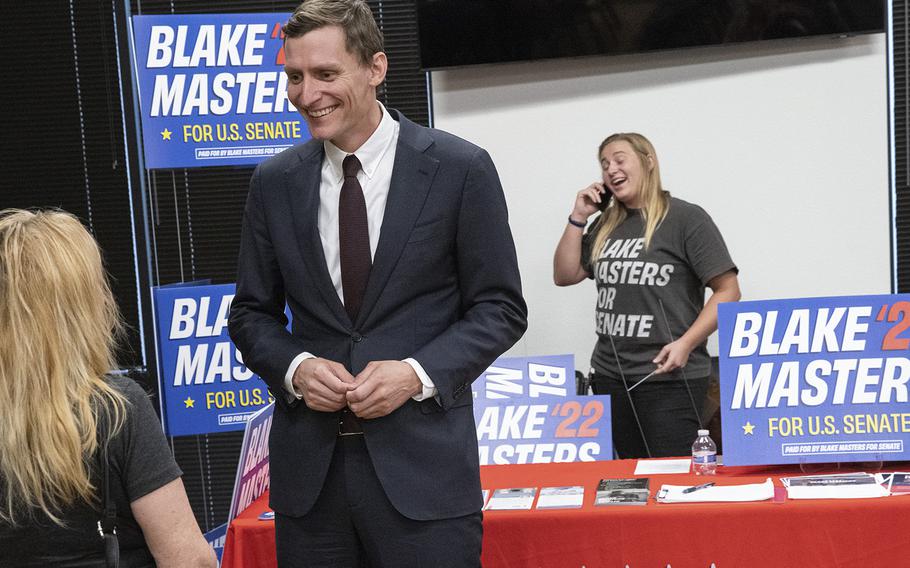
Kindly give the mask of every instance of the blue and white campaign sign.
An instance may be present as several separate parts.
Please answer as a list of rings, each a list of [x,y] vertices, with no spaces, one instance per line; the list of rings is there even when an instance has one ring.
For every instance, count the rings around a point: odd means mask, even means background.
[[[522,357],[499,357],[472,385],[480,461],[481,465],[611,460],[613,456],[609,396],[576,396],[574,356],[569,354]]]
[[[209,545],[214,550],[219,566],[222,559],[228,524],[225,523],[207,532],[203,535]]]
[[[248,418],[272,401],[263,382],[243,364],[242,356],[230,340],[227,330],[227,320],[235,289],[233,284],[218,285],[177,287],[169,286],[152,289],[155,306],[160,389],[166,433],[171,436],[223,432],[243,429]]]
[[[288,13],[151,15],[133,17],[131,42],[140,103],[145,166],[150,169],[254,164],[310,138],[304,121],[287,98],[287,77],[283,71],[284,60],[282,24],[290,17]]]
[[[609,396],[579,396],[573,395],[564,397],[550,396],[534,398],[526,397],[497,400],[474,398],[474,412],[477,429],[480,465],[515,464],[612,460],[613,456]]]
[[[910,295],[865,296],[798,299],[721,304],[719,308],[719,332],[724,463],[728,465],[776,464],[816,462],[887,461],[910,459],[910,406],[908,402],[908,382],[910,378]]]
[[[566,396],[575,393],[575,375],[574,354],[550,355],[527,357],[500,357],[477,379],[472,384],[475,398],[496,400],[515,397]]]

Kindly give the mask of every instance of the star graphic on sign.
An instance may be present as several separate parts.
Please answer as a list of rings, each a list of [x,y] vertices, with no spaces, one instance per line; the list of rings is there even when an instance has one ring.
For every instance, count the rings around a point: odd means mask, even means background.
[[[744,435],[753,435],[754,431],[755,425],[752,425],[750,422],[746,421],[748,422],[744,425],[742,427],[744,431]]]
[[[163,140],[171,140],[171,138],[172,132],[166,128],[160,133],[161,135]]]
[[[194,402],[196,401],[190,397],[187,398],[187,399],[183,401],[186,407],[186,408],[190,408],[194,407]]]

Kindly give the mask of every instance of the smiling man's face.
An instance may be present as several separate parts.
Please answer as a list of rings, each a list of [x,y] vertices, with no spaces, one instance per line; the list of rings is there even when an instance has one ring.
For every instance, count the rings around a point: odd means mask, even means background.
[[[353,152],[366,141],[378,125],[381,118],[381,111],[376,99],[376,87],[384,80],[387,64],[384,52],[376,53],[368,66],[347,50],[344,31],[339,26],[326,26],[311,31],[299,37],[285,39],[285,72],[288,77],[287,97],[306,120],[311,135],[317,139],[330,141],[342,150]]]

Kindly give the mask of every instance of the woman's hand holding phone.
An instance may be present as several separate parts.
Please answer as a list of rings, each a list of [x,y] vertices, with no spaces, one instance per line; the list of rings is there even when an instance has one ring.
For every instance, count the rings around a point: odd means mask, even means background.
[[[572,214],[574,220],[583,222],[587,220],[590,216],[599,211],[603,211],[609,203],[610,194],[602,182],[595,182],[578,192]]]

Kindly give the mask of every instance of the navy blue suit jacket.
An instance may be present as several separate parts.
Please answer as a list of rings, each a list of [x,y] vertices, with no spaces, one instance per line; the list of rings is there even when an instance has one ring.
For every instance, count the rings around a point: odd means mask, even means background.
[[[323,143],[312,139],[260,164],[253,175],[243,223],[236,292],[229,319],[229,331],[247,366],[264,379],[277,400],[270,441],[271,507],[280,513],[299,517],[311,509],[322,488],[336,441],[339,414],[310,410],[302,400],[288,405],[282,382],[292,359],[303,351],[342,363],[355,375],[372,360],[401,360],[412,356],[420,363],[438,388],[438,399],[408,402],[387,416],[362,422],[366,444],[380,481],[392,504],[405,516],[418,520],[450,518],[478,511],[481,505],[478,456],[470,385],[494,359],[518,340],[526,328],[527,309],[521,294],[520,278],[501,185],[490,156],[482,149],[450,134],[416,125],[394,110],[389,112],[401,125],[384,219],[362,308],[356,321],[350,321],[330,279],[317,226]],[[292,312],[292,332],[286,332],[285,301]]]

